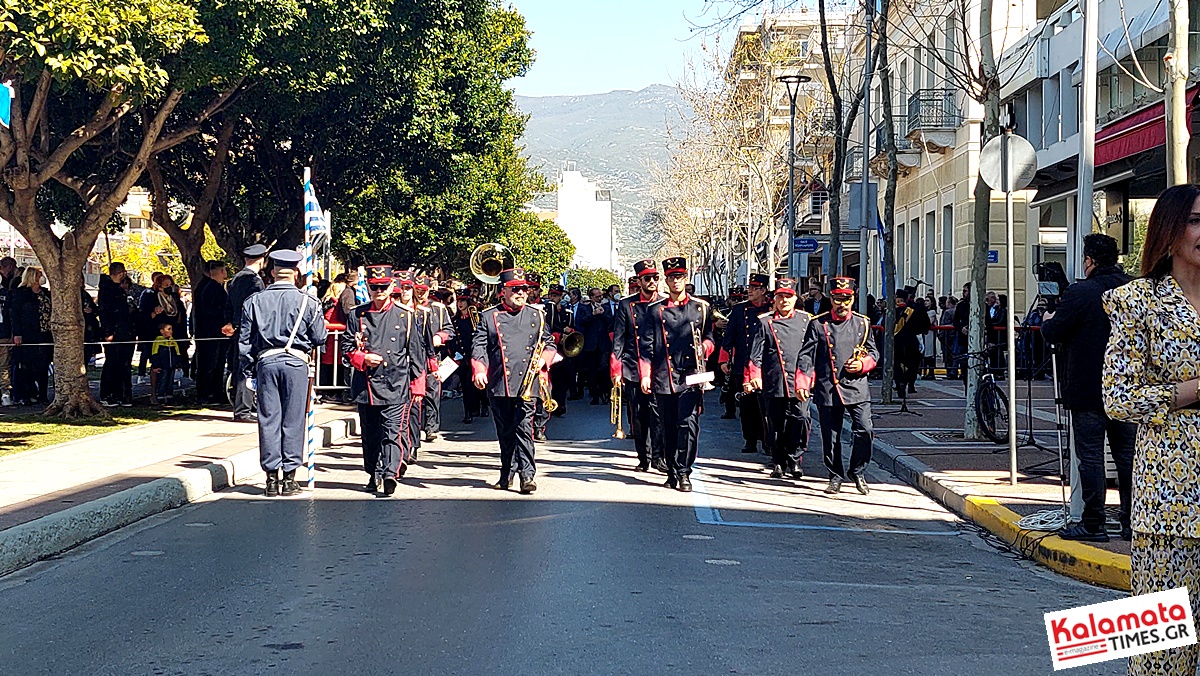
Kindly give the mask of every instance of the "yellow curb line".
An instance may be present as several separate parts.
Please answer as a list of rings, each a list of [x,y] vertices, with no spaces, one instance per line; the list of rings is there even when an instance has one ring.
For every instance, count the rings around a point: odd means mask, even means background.
[[[1017,526],[1020,515],[1000,504],[993,498],[966,495],[964,507],[965,516],[1044,565],[1058,572],[1082,581],[1124,591],[1130,591],[1130,556],[1115,553],[1082,543],[1064,540],[1054,535],[1042,536],[1043,532],[1022,529]]]

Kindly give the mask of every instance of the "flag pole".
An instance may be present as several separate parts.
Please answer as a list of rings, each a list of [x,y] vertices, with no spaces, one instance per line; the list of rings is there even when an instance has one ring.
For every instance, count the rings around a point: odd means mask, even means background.
[[[306,442],[308,477],[308,490],[315,491],[315,375],[316,363],[309,364],[309,372],[306,414]],[[304,245],[306,265],[306,284],[305,293],[311,296],[315,295],[313,280],[314,265],[312,241],[306,207],[304,211]],[[311,169],[305,166],[303,176],[303,190],[306,205],[311,187]]]

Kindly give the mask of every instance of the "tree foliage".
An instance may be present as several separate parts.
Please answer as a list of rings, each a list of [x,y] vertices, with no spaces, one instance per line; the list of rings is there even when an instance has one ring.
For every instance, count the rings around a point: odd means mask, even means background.
[[[624,291],[625,283],[620,279],[611,270],[598,268],[588,268],[574,267],[567,271],[568,287],[578,287],[586,294],[586,290],[593,287],[603,289],[615,284]]]
[[[566,233],[555,222],[540,219],[534,214],[524,213],[500,236],[499,242],[510,249],[514,255],[515,265],[542,275],[544,284],[555,283],[568,268],[576,250]]]

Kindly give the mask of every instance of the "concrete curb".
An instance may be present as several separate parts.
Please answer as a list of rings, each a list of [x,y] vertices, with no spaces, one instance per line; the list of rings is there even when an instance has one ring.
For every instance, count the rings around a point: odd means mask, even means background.
[[[955,513],[987,530],[1030,557],[1055,571],[1085,582],[1124,591],[1130,591],[1130,557],[1108,551],[1082,543],[1064,540],[1054,535],[1022,529],[1017,526],[1020,515],[998,503],[994,498],[974,494],[972,485],[956,481],[876,437],[873,448],[873,460],[884,469],[928,495]]]
[[[250,482],[263,474],[259,466],[258,452],[257,447],[198,468],[184,470],[168,477],[161,478],[0,531],[0,577],[38,561],[57,555],[86,542],[150,516],[188,504],[225,488]],[[319,444],[326,449],[335,440],[349,436],[356,431],[356,418],[340,418],[317,426]]]

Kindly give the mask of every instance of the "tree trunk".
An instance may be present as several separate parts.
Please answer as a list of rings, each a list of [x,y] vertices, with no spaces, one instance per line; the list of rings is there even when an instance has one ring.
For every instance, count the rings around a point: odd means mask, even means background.
[[[1167,86],[1165,94],[1167,185],[1172,186],[1188,183],[1187,149],[1190,137],[1188,129],[1186,91],[1190,67],[1188,33],[1190,19],[1188,0],[1170,0],[1170,30],[1168,34],[1167,54],[1164,59],[1167,72]]]
[[[36,252],[42,263],[52,291],[51,329],[53,337],[54,399],[42,415],[72,418],[86,416],[108,416],[104,410],[92,396],[89,389],[84,352],[84,321],[82,307],[83,268],[90,248],[75,247],[64,241],[60,255],[46,255],[52,252]]]
[[[883,0],[877,24],[886,28],[879,31],[879,46],[880,92],[884,111],[883,120],[887,159],[887,183],[884,194],[883,217],[883,228],[882,283],[884,295],[891,300],[885,303],[882,352],[883,368],[881,387],[881,402],[887,404],[894,403],[892,385],[895,371],[894,344],[896,316],[896,305],[890,294],[896,287],[895,256],[893,238],[895,223],[895,207],[898,172],[898,160],[895,139],[895,127],[891,112],[892,97],[888,47],[887,24],[889,1]]]

